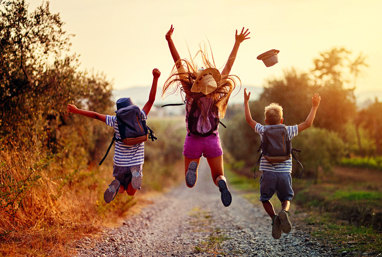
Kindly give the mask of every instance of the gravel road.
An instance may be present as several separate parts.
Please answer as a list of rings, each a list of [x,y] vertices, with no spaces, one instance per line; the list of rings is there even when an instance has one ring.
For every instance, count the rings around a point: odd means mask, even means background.
[[[270,219],[261,208],[250,203],[232,190],[233,201],[230,207],[223,207],[218,189],[212,182],[209,168],[205,160],[201,160],[197,185],[192,190],[182,185],[159,197],[151,199],[154,203],[144,208],[140,213],[125,220],[121,227],[106,231],[97,239],[84,238],[76,243],[77,256],[334,256],[334,252],[320,245],[311,239],[307,233],[295,226],[289,234],[283,234],[280,240],[272,239]]]

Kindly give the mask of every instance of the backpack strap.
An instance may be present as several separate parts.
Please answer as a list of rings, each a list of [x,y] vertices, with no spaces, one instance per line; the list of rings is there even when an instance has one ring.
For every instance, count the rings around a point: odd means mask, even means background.
[[[185,103],[173,103],[171,104],[166,104],[161,106],[163,109],[163,107],[172,106],[178,106],[185,105]]]
[[[152,129],[150,127],[146,126],[148,130],[149,134],[149,139],[153,140],[151,141],[157,140],[157,136],[156,138]]]
[[[114,143],[115,139],[116,140],[115,133],[110,144],[104,156],[100,162],[99,165],[101,165],[106,158],[111,148]]]
[[[292,147],[291,155],[292,153],[292,158],[297,162],[302,169],[304,169],[303,165],[302,164],[298,159],[295,153],[296,152],[301,152],[301,150],[293,148]]]

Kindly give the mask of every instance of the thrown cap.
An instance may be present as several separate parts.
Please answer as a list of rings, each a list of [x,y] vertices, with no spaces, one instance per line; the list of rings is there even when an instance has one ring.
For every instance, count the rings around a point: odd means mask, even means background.
[[[207,95],[211,93],[217,89],[219,81],[221,80],[221,75],[219,71],[217,69],[213,68],[208,68],[199,72],[198,75],[191,88],[191,92],[197,93],[201,92],[205,95]]]
[[[266,66],[267,67],[268,67],[272,66],[278,62],[277,54],[281,51],[274,49],[272,49],[263,53],[258,56],[257,57],[258,60],[262,60]]]
[[[131,99],[132,98],[121,98],[119,99],[118,99],[116,103],[117,109],[118,110],[125,107],[132,105],[133,105],[133,103]]]

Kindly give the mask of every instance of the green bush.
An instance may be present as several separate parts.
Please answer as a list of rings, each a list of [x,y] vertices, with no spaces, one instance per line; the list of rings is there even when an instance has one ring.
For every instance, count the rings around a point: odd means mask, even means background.
[[[334,132],[331,132],[327,130],[318,128],[309,128],[293,139],[292,143],[294,148],[301,150],[301,153],[299,154],[299,158],[302,163],[304,167],[302,175],[310,177],[318,178],[318,172],[320,168],[324,171],[330,171],[333,165],[337,164],[345,154],[345,145],[341,138]],[[295,166],[294,169],[295,173],[298,174],[297,168],[299,167]]]

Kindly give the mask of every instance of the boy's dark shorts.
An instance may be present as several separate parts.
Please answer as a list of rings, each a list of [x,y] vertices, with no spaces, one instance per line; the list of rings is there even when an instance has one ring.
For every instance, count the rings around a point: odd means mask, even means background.
[[[269,201],[276,192],[277,196],[280,201],[293,200],[294,192],[292,188],[292,180],[290,172],[281,172],[263,171],[260,181],[260,201]]]
[[[113,175],[120,183],[125,189],[127,188],[129,183],[131,183],[132,177],[132,171],[138,170],[142,170],[142,165],[130,166],[116,166],[114,165],[113,171]]]

